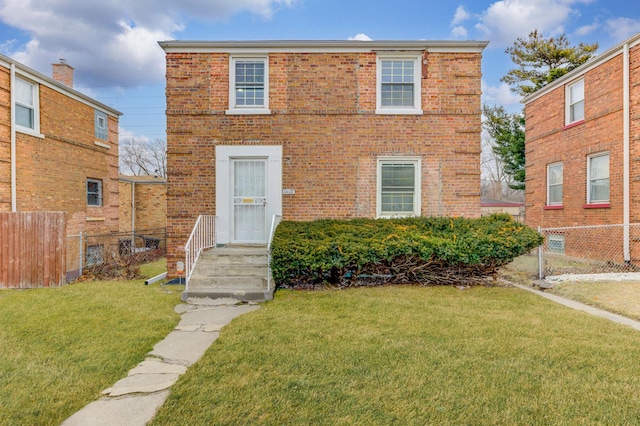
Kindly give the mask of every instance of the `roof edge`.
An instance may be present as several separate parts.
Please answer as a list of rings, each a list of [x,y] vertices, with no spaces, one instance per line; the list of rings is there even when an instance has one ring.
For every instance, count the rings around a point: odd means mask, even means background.
[[[166,52],[182,52],[186,53],[205,52],[226,52],[236,50],[265,50],[274,52],[285,51],[315,51],[319,52],[336,50],[343,51],[360,51],[383,50],[431,50],[445,51],[449,49],[456,51],[466,50],[472,52],[480,52],[488,45],[488,41],[425,40],[375,40],[370,41],[350,40],[259,40],[237,41],[230,40],[222,41],[190,40],[171,40],[157,42]]]
[[[0,54],[0,64],[5,63],[10,65],[12,64],[23,73],[55,90],[68,95],[73,98],[94,106],[116,116],[122,116],[123,113],[78,91],[55,80],[5,55]]]

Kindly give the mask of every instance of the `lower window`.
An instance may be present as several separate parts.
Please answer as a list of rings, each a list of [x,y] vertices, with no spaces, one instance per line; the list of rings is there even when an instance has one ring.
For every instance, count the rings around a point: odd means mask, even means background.
[[[551,234],[547,238],[547,243],[548,251],[552,253],[563,254],[565,253],[565,235]]]
[[[103,255],[104,251],[104,247],[100,244],[101,245],[88,245],[86,252],[86,265],[89,266],[95,265],[102,264],[104,260]]]
[[[394,157],[378,158],[377,213],[378,217],[395,217],[420,216],[420,158]]]

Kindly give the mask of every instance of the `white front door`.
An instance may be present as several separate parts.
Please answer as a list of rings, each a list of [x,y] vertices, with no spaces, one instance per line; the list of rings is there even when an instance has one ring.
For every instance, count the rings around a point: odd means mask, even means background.
[[[225,146],[217,145],[216,150],[215,194],[216,206],[216,244],[222,245],[232,243],[266,244],[272,221],[275,215],[282,215],[282,146]]]
[[[240,243],[265,243],[267,234],[266,213],[267,198],[266,175],[267,164],[266,159],[232,159],[232,192],[233,220],[233,242]]]

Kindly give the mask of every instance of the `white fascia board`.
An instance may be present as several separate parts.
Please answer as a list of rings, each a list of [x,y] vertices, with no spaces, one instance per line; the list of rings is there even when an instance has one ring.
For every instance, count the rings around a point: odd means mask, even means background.
[[[236,54],[249,51],[262,54],[275,53],[358,53],[376,51],[419,51],[442,52],[469,52],[473,53],[481,52],[489,42],[483,41],[433,41],[411,40],[409,41],[162,41],[158,43],[167,53],[225,53]]]

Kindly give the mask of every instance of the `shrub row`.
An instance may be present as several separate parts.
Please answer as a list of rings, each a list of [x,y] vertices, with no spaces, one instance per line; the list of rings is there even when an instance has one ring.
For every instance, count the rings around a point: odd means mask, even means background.
[[[277,286],[299,288],[320,286],[327,284],[346,286],[388,283],[454,284],[473,284],[495,273],[498,267],[531,250],[543,242],[543,237],[530,227],[516,222],[507,214],[499,214],[475,219],[444,217],[389,219],[320,220],[308,222],[283,221],[276,230],[271,249],[271,265],[273,277]]]

